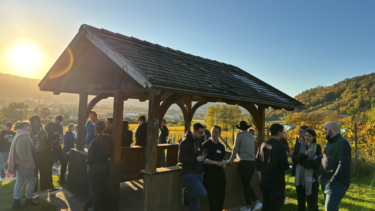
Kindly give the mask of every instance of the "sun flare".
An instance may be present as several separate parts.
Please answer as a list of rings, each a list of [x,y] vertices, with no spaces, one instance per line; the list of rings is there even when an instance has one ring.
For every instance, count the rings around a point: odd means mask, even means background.
[[[44,65],[45,61],[45,56],[43,51],[37,44],[30,42],[24,41],[20,41],[11,46],[8,50],[6,57],[6,61],[9,68],[16,74],[22,74],[26,76],[24,77],[30,76],[34,76],[38,72],[39,72]]]

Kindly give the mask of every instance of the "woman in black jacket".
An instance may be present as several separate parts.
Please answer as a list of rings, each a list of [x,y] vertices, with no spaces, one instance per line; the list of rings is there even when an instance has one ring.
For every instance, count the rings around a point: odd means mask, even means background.
[[[88,198],[82,210],[87,211],[93,204],[93,210],[96,211],[102,210],[106,210],[105,206],[106,206],[105,200],[107,195],[106,191],[107,183],[106,185],[107,178],[109,174],[109,163],[108,159],[111,157],[111,153],[113,148],[112,143],[109,137],[104,134],[104,129],[105,127],[103,123],[99,122],[95,124],[95,129],[96,137],[91,143],[88,150],[86,163],[89,166],[88,171],[88,175],[90,186],[90,190]]]
[[[304,140],[297,143],[292,156],[293,162],[297,164],[296,169],[295,178],[295,182],[297,194],[298,202],[298,211],[305,211],[306,207],[306,200],[307,202],[309,211],[318,211],[318,198],[319,186],[318,179],[322,156],[322,150],[320,145],[316,143],[316,133],[312,128],[307,128],[305,133]]]

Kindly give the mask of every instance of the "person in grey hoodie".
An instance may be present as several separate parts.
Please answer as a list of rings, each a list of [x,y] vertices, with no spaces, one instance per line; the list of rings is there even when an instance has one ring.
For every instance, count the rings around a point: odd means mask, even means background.
[[[351,154],[351,148],[349,142],[345,139],[344,139],[340,133],[340,125],[336,122],[328,122],[325,126],[325,131],[326,137],[328,141],[324,150],[321,168],[321,175],[318,180],[320,184],[321,183],[325,198],[325,211],[338,211],[338,207],[342,199],[346,193],[350,185],[350,176]]]

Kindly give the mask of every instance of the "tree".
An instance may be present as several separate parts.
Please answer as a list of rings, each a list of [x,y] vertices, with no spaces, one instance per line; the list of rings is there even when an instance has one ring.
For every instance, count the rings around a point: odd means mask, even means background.
[[[8,121],[10,121],[14,123],[18,121],[22,121],[27,119],[28,115],[28,110],[29,106],[26,104],[22,102],[12,102],[7,106],[3,106],[0,110],[1,118],[3,122]]]
[[[51,113],[50,109],[46,108],[47,107],[43,107],[39,109],[38,115],[44,120],[46,120],[47,116],[48,118]]]
[[[375,106],[371,107],[371,111],[370,109],[366,114],[367,114],[368,121],[373,122],[375,122]]]

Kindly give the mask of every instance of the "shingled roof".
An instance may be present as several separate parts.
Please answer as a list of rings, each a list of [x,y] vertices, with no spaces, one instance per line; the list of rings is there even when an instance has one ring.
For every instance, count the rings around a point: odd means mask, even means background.
[[[227,99],[278,106],[286,108],[297,108],[304,105],[286,94],[253,76],[247,72],[235,66],[193,55],[138,39],[109,31],[104,29],[100,29],[87,25],[81,25],[80,33],[86,34],[89,38],[95,36],[98,41],[108,49],[114,52],[136,68],[132,71],[144,78],[147,83],[140,83],[143,87],[152,88],[175,92],[179,92],[207,96],[216,97],[220,99]],[[121,67],[129,72],[125,67]]]

